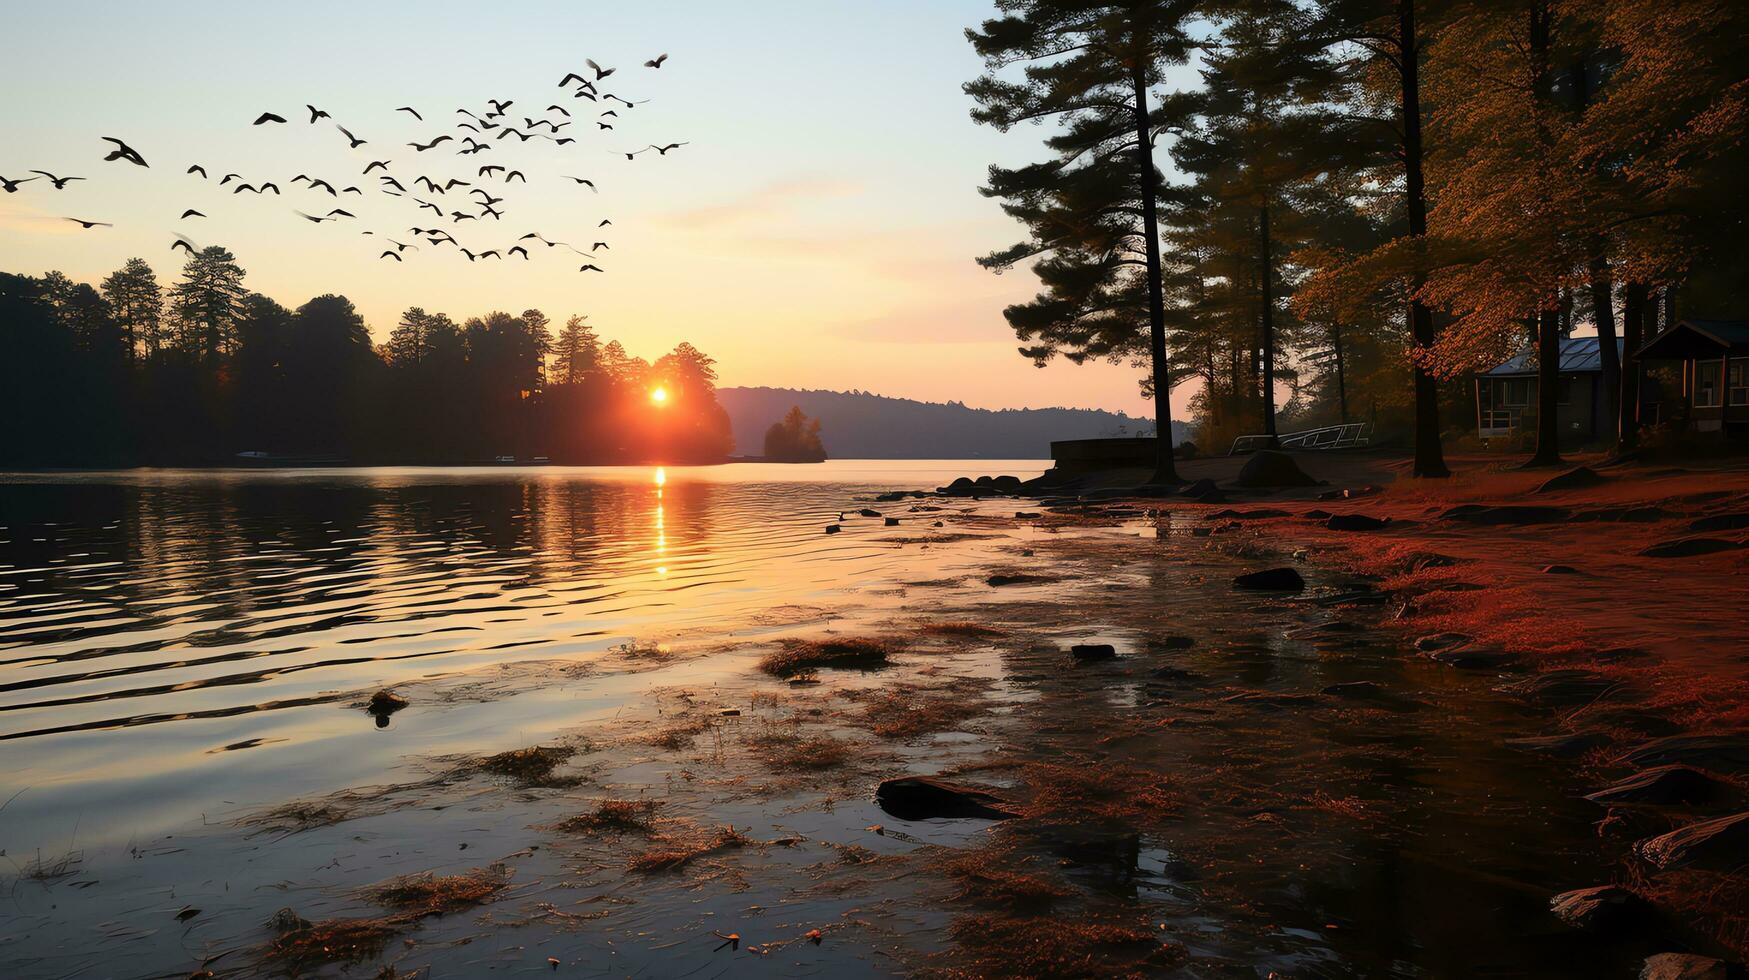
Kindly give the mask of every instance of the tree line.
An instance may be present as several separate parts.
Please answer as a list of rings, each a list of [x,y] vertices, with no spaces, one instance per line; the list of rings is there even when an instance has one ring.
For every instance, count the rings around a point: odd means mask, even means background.
[[[652,363],[630,355],[618,340],[604,341],[581,315],[556,330],[542,311],[496,312],[462,321],[415,307],[406,311],[382,345],[375,345],[363,318],[344,295],[321,295],[293,310],[245,287],[245,272],[228,250],[214,245],[190,254],[177,281],[165,288],[145,260],[134,258],[94,287],[53,271],[39,278],[0,273],[0,466],[204,465],[236,462],[240,452],[361,463],[467,463],[509,457],[579,463],[719,461],[733,449],[728,416],[717,402],[714,360],[685,342]],[[658,406],[649,395],[658,387],[666,397]]]
[[[1558,462],[1555,401],[1560,339],[1585,322],[1599,333],[1613,444],[1630,449],[1638,437],[1635,349],[1678,315],[1742,316],[1749,258],[1741,175],[1749,171],[1749,4],[1711,0],[997,0],[999,15],[966,33],[989,70],[966,86],[978,121],[1000,129],[1046,122],[1045,158],[1028,166],[991,166],[984,191],[1025,227],[1025,239],[979,260],[998,272],[1029,262],[1042,285],[1036,298],[1005,311],[1029,358],[1129,361],[1147,369],[1145,395],[1200,380],[1192,406],[1210,443],[1291,426],[1367,419],[1413,443],[1416,475],[1445,476],[1441,429],[1474,424],[1468,385],[1445,383],[1531,348],[1541,376],[1535,463]],[[1155,479],[1177,479],[1165,439]],[[1155,397],[1159,431],[1168,431],[1169,399]]]

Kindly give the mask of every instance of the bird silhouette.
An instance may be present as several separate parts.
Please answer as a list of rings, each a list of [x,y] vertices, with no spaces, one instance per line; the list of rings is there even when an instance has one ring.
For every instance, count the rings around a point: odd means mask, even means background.
[[[187,209],[182,214],[178,220],[185,219],[192,217],[207,217],[204,213],[194,209]]]
[[[492,196],[490,193],[482,188],[473,188],[468,192],[480,195],[486,205],[500,203],[505,199]]]
[[[477,176],[482,177],[491,176],[495,172],[503,172],[506,168],[500,165],[484,165],[478,168]]]
[[[340,193],[353,193],[362,196],[363,192],[361,189],[355,186],[348,186],[341,189]]]
[[[277,197],[281,192],[277,185],[271,182],[263,182],[256,191],[257,194],[271,190]]]
[[[57,177],[51,173],[39,170],[32,170],[31,173],[38,174],[50,180],[56,190],[62,190],[68,182],[76,180],[85,180],[86,178],[74,176],[66,177]]]
[[[496,220],[501,220],[503,212],[494,209],[491,205],[487,204],[482,206],[482,215],[490,214]]]
[[[309,184],[312,190],[318,187],[324,188],[331,196],[338,196],[334,186],[325,180],[319,179],[309,179]]]
[[[117,148],[104,157],[104,161],[113,161],[119,159],[124,159],[142,167],[150,167],[145,159],[135,150],[119,139],[110,137],[102,137],[103,141],[114,143]]]
[[[0,177],[0,186],[6,193],[16,193],[19,185],[23,183],[41,179],[36,177],[31,177],[15,179],[9,179],[4,177]]]
[[[667,152],[682,146],[689,145],[689,142],[677,142],[659,146],[653,145],[648,148],[657,150],[659,154],[665,156]]]
[[[444,142],[453,140],[453,137],[446,134],[440,136],[425,144],[420,144],[416,142],[407,144],[419,152],[427,151]]]
[[[522,246],[513,246],[507,250],[507,254],[516,254],[520,253],[522,257],[525,261],[529,259],[529,254],[526,248]]]
[[[579,272],[595,271],[600,272],[604,271],[598,266],[591,263],[586,263],[579,267]]]
[[[526,176],[519,170],[512,170],[507,173],[504,180],[507,184],[514,178],[519,179],[525,184],[528,182]]]
[[[107,227],[114,227],[111,223],[70,217],[66,217],[64,220],[80,224],[83,228],[88,229],[98,226]]]
[[[403,106],[398,108],[394,111],[403,111],[409,113],[414,116],[414,118],[420,121],[423,121],[423,117],[417,110],[410,106]]]
[[[610,131],[614,129],[613,124],[598,121],[597,124],[599,130],[606,131]]]
[[[610,248],[609,243],[598,241],[593,244],[590,250],[592,252]]]
[[[388,185],[391,185],[402,192],[406,191],[405,186],[401,184],[394,178],[390,176],[384,175],[378,179]]]
[[[612,225],[611,219],[602,219],[598,224],[598,228]]]
[[[429,208],[441,217],[443,213],[442,209],[438,206],[432,203],[423,201],[418,199],[415,199],[421,209]]]
[[[358,138],[343,126],[336,125],[337,130],[342,133],[349,142],[349,148],[355,149],[360,146],[367,144],[366,140]]]
[[[575,139],[567,137],[557,138],[547,137],[550,139],[557,145],[568,145],[575,142]]]
[[[204,167],[198,164],[194,164],[187,169],[186,174],[194,174],[198,173],[203,179],[208,179],[208,174]]]
[[[396,247],[397,251],[403,251],[409,248],[416,250],[419,248],[413,245],[401,243],[392,239],[387,240]]]
[[[387,171],[388,166],[392,161],[371,161],[362,172],[364,175],[368,175],[373,169],[381,168]]]
[[[493,114],[501,116],[508,107],[514,105],[513,101],[488,100],[488,103],[492,105],[494,110]]]
[[[220,185],[225,186],[230,181],[234,179],[241,179],[241,174],[230,173],[225,175],[221,178]]]
[[[352,218],[356,218],[356,214],[337,208],[331,210],[327,216],[336,218],[341,217]]]
[[[397,251],[389,250],[385,250],[378,258],[391,258],[399,262],[403,261],[401,257]]]
[[[328,112],[318,109],[312,105],[306,104],[306,108],[310,111],[310,118],[309,123],[313,125],[319,118],[332,118]]]
[[[617,69],[610,68],[604,69],[591,59],[586,59],[586,63],[595,73],[595,80],[600,81],[613,74]]]
[[[654,69],[660,69],[669,56],[667,53],[661,53],[658,57],[644,62],[644,66]]]
[[[321,217],[308,214],[301,211],[295,211],[296,214],[314,223],[321,223],[327,221],[338,220],[333,217],[320,216]]]
[[[256,193],[260,193],[255,187],[245,182],[239,182],[237,186],[233,189],[233,194],[243,193],[245,190]]]
[[[592,180],[568,175],[560,175],[568,179],[572,180],[577,184],[589,186],[592,190],[597,190],[595,183]]]
[[[554,104],[547,107],[547,112],[556,111],[568,118],[571,115],[569,111],[558,105]]]
[[[192,243],[185,238],[179,236],[171,245],[171,250],[173,251],[180,247],[184,249],[192,257],[195,253],[195,249]]]
[[[276,123],[285,123],[287,119],[272,112],[264,112],[255,119],[252,125],[258,126],[269,122]]]
[[[479,258],[483,258],[490,257],[502,260],[502,255],[496,250],[487,250],[477,254]]]

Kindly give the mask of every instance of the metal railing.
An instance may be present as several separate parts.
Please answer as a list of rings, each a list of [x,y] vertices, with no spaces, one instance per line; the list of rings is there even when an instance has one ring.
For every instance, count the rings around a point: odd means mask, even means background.
[[[1277,446],[1282,449],[1325,450],[1360,447],[1370,444],[1371,422],[1352,422],[1278,435],[1276,439]],[[1269,447],[1270,437],[1266,435],[1247,435],[1236,438],[1228,455],[1251,452]]]

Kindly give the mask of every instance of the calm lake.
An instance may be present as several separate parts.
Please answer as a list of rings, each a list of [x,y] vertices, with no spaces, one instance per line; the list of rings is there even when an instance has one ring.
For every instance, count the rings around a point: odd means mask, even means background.
[[[1480,681],[1405,655],[1319,605],[1241,595],[1226,585],[1242,560],[1210,546],[1205,521],[1133,508],[1040,517],[1004,500],[872,502],[879,491],[936,487],[960,475],[1042,473],[1043,461],[835,461],[820,465],[642,469],[393,469],[0,475],[0,869],[8,880],[0,959],[6,977],[251,975],[431,968],[433,976],[565,972],[712,976],[731,970],[842,977],[911,972],[944,956],[1001,956],[1004,942],[943,862],[985,852],[1071,885],[1065,921],[1134,921],[1191,955],[1185,975],[1554,975],[1565,965],[1612,971],[1638,951],[1580,944],[1544,919],[1550,892],[1596,882],[1595,813],[1563,767],[1502,747],[1504,736],[1537,734],[1539,721]],[[872,787],[892,774],[958,772],[994,787],[1030,787],[1046,807],[1052,782],[1090,780],[1061,805],[1127,815],[1121,832],[1034,817],[1006,836],[978,820],[895,821],[872,802]],[[758,666],[785,639],[884,636],[900,653],[884,671],[827,670],[793,685]],[[489,902],[383,921],[382,882],[416,874],[499,876]],[[274,943],[280,911],[382,930],[332,962],[291,961]],[[573,833],[563,821],[614,799],[640,801],[658,816],[636,832]],[[564,777],[527,779],[481,767],[488,755],[562,744]],[[708,840],[715,827],[735,832],[677,870],[641,870],[651,850]],[[1090,639],[1116,644],[1117,659],[1080,668],[1064,651]],[[1362,683],[1382,696],[1369,705],[1318,696],[1329,685]],[[381,719],[363,709],[385,687],[412,703]],[[1165,803],[1133,803],[1156,780]],[[1028,573],[996,588],[992,571]]]

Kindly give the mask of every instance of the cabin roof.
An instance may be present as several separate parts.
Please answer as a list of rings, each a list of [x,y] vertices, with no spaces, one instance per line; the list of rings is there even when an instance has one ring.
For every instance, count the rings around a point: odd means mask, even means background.
[[[1596,373],[1602,370],[1599,338],[1592,336],[1568,338],[1561,341],[1559,364],[1559,372],[1563,374],[1576,373]],[[1537,373],[1536,353],[1534,349],[1528,349],[1483,374],[1490,377],[1533,376]],[[1622,350],[1622,341],[1618,338],[1616,342],[1618,357]]]
[[[1749,321],[1685,319],[1652,339],[1640,349],[1638,356],[1647,359],[1681,359],[1719,357],[1726,355],[1749,355]]]

